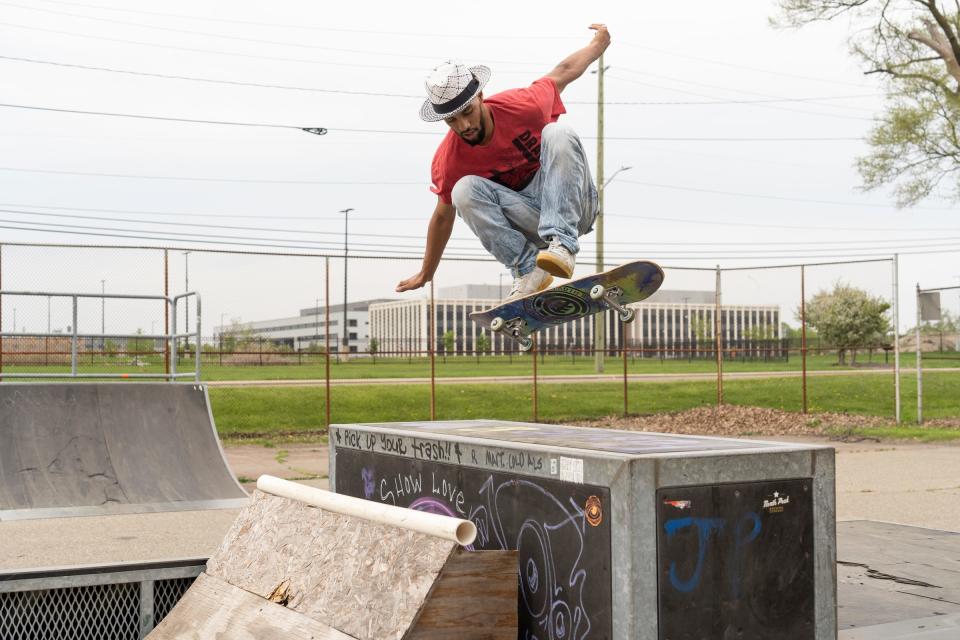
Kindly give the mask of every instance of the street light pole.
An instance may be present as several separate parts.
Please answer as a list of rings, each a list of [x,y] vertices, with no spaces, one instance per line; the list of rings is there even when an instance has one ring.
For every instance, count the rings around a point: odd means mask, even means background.
[[[614,172],[604,183],[604,188],[612,182],[613,180],[619,173],[632,169],[632,166],[622,166]]]
[[[348,213],[354,210],[353,208],[347,208],[339,212],[344,214],[344,271],[343,324],[342,330],[343,334],[342,344],[344,353],[349,353],[348,313],[348,296],[347,291],[348,277]]]

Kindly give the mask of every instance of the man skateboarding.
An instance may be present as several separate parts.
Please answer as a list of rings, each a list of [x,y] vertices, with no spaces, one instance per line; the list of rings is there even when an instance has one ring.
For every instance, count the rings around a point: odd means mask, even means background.
[[[525,88],[510,90],[485,98],[482,91],[491,74],[486,66],[469,67],[449,60],[435,68],[425,81],[428,97],[420,111],[421,118],[429,122],[443,121],[451,128],[436,152],[432,164],[432,190],[439,198],[428,228],[425,252],[420,272],[396,285],[397,292],[420,288],[432,279],[451,234],[456,214],[461,216],[487,251],[515,275],[508,301],[545,289],[555,277],[571,278],[579,248],[578,238],[591,230],[598,211],[597,193],[580,138],[571,128],[556,122],[566,111],[559,94],[600,57],[611,41],[604,24],[591,24],[596,33],[589,44],[561,61],[552,71]]]

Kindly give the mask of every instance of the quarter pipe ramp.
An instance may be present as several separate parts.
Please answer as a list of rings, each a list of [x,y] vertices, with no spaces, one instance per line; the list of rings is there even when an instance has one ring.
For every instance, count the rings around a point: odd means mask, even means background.
[[[36,518],[242,507],[248,498],[227,465],[216,432],[205,387],[194,384],[158,383],[85,383],[24,384],[0,383],[0,521]]]

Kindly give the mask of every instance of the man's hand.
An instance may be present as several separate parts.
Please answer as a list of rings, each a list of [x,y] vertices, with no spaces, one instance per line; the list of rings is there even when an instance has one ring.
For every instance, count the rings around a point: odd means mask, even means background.
[[[421,273],[418,273],[411,277],[401,281],[397,286],[395,290],[397,292],[402,292],[423,287],[430,279],[426,277]]]
[[[605,50],[610,44],[611,40],[609,32],[605,24],[595,23],[589,26],[590,29],[596,31],[591,45],[600,47],[601,52]]]
[[[605,24],[595,22],[588,27],[596,32],[591,42],[585,47],[573,53],[559,63],[547,76],[556,82],[558,90],[562,92],[567,85],[581,76],[589,66],[600,57],[609,45],[611,41],[610,35]]]

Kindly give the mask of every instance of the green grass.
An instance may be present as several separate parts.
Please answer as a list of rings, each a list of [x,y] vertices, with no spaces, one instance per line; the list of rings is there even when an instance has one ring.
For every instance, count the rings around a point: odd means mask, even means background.
[[[324,428],[324,387],[259,387],[255,388],[210,388],[210,395],[217,424],[223,437],[268,437],[281,434],[320,435]],[[430,420],[430,387],[425,384],[408,385],[340,386],[331,388],[331,415],[334,423]],[[436,386],[436,414],[438,419],[488,418],[510,420],[533,419],[531,384],[456,384]],[[887,417],[893,424],[893,377],[883,374],[812,379],[809,390],[810,411],[848,412]],[[623,385],[616,382],[567,384],[542,384],[538,386],[539,419],[557,422],[623,413]],[[712,381],[637,383],[628,385],[629,413],[640,414],[677,411],[716,403],[716,389]],[[802,397],[798,379],[727,380],[724,387],[726,403],[801,411]],[[925,378],[925,418],[960,416],[960,374],[953,372],[933,372]],[[916,414],[914,378],[903,375],[903,419],[910,422]],[[944,430],[959,435],[960,430]]]
[[[272,365],[220,366],[215,361],[202,364],[203,381],[284,380],[325,379],[326,371],[322,358],[304,358],[306,364]],[[437,377],[506,376],[531,376],[533,369],[531,355],[503,356],[438,356],[434,359]],[[330,374],[332,379],[351,379],[429,377],[431,369],[429,358],[383,358],[358,357],[342,362],[331,361]],[[711,360],[677,360],[652,358],[630,358],[627,371],[638,374],[649,373],[711,373],[715,371],[715,362]],[[538,358],[538,373],[542,375],[570,375],[595,373],[593,356],[547,355]],[[802,362],[797,354],[791,354],[789,360],[737,362],[726,361],[723,368],[727,372],[766,371],[800,371]],[[140,366],[81,363],[80,371],[86,373],[122,372],[163,373],[162,358],[149,358],[147,366]],[[960,367],[960,354],[930,354],[924,361],[924,369]],[[838,366],[834,355],[810,355],[808,359],[808,370],[817,371],[852,369]],[[4,372],[22,372],[69,373],[69,366],[30,368],[6,365]],[[861,354],[857,367],[875,369],[885,366],[884,354],[877,352],[870,356]],[[622,358],[611,357],[606,359],[606,373],[620,373],[623,369]],[[914,367],[915,355],[902,353],[903,367]],[[193,371],[193,361],[184,360],[177,364],[180,371]],[[886,365],[892,367],[892,355]]]

